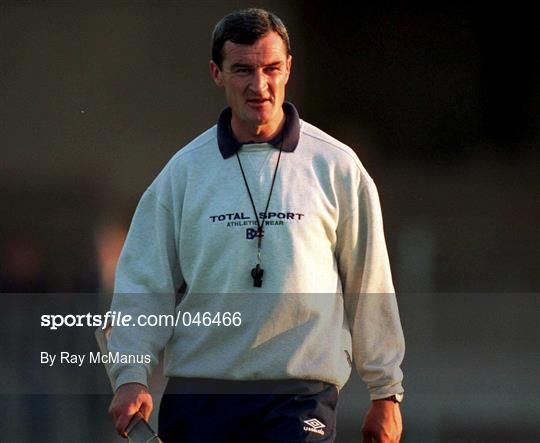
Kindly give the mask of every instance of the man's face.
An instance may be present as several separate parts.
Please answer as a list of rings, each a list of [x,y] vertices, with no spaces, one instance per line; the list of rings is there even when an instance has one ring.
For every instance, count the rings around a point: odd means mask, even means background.
[[[288,82],[292,59],[287,54],[285,44],[279,35],[274,32],[270,32],[251,45],[238,44],[228,41],[224,44],[222,70],[214,62],[210,61],[210,69],[215,82],[219,87],[224,87],[227,102],[232,110],[233,126],[245,129],[253,129],[267,126],[274,129],[280,122],[283,115],[282,106],[285,96],[285,87]]]

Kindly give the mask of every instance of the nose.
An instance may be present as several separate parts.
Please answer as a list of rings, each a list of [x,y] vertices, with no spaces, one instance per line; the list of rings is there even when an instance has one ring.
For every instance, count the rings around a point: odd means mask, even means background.
[[[265,73],[261,69],[257,69],[253,72],[250,84],[250,89],[255,93],[259,95],[266,91],[268,85]]]

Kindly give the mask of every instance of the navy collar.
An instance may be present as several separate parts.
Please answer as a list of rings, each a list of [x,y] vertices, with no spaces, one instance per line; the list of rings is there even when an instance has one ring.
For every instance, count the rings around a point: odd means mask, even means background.
[[[300,124],[299,115],[293,104],[289,102],[283,102],[283,108],[286,119],[282,131],[271,140],[266,142],[274,146],[281,146],[283,151],[288,152],[293,152],[298,145],[300,132]],[[257,143],[255,142],[239,142],[230,131],[230,125],[232,114],[231,108],[227,107],[220,114],[217,125],[217,140],[220,151],[224,159],[231,158],[242,145],[246,144]]]

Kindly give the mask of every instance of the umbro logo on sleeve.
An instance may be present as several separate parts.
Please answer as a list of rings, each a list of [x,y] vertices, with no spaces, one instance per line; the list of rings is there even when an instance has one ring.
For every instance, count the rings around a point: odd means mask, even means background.
[[[308,420],[304,420],[304,422],[309,426],[304,426],[303,430],[316,433],[322,435],[324,435],[324,431],[321,429],[326,427],[326,425],[325,425],[317,419],[313,418]]]

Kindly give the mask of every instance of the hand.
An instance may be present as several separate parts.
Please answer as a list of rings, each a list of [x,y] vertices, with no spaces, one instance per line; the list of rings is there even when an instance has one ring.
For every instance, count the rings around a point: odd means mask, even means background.
[[[374,400],[364,420],[362,428],[363,441],[366,443],[398,443],[400,439],[402,431],[402,419],[399,404],[386,400]]]
[[[119,387],[113,398],[109,409],[109,413],[112,417],[118,434],[124,438],[127,438],[126,429],[132,417],[133,417],[139,410],[147,422],[153,409],[153,404],[152,397],[148,390],[144,385],[137,383],[128,383]]]

